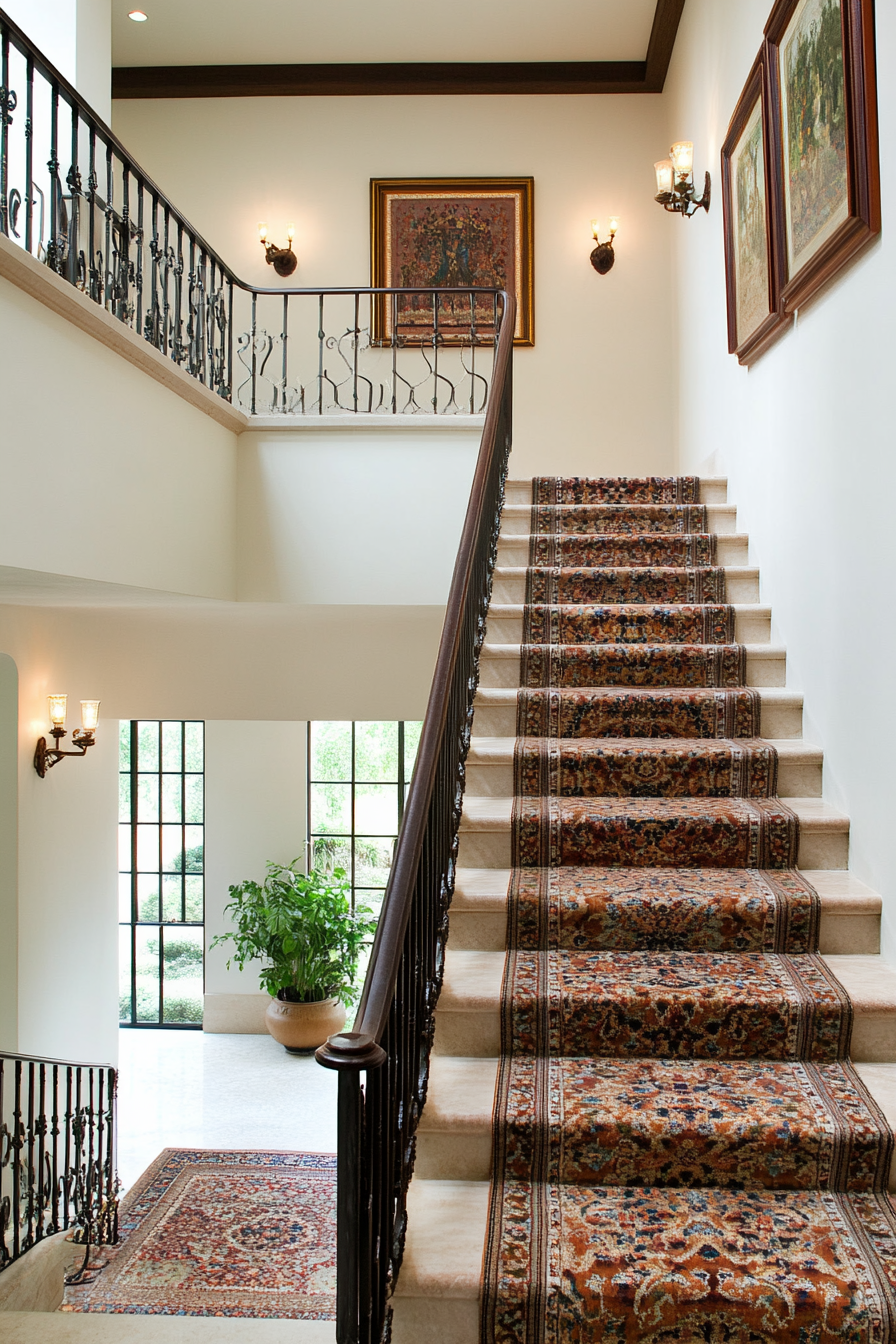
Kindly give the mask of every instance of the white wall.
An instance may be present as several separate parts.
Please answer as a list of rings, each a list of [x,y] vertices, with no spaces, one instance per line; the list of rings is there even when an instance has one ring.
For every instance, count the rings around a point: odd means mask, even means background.
[[[301,853],[304,839],[304,723],[307,718],[418,719],[424,714],[443,612],[441,606],[286,607],[212,603],[176,608],[112,608],[0,606],[0,989],[0,1040],[14,1046],[16,931],[18,922],[18,1049],[52,1057],[115,1061],[117,1046],[117,832],[118,720],[133,718],[204,718],[207,722],[207,824],[209,936],[221,930],[228,885],[263,869],[266,858],[290,859]],[[102,702],[97,744],[83,761],[64,761],[39,780],[32,763],[36,738],[47,732],[46,695],[67,692],[76,711],[79,698],[98,695]],[[255,974],[224,971],[225,954],[213,953],[208,965],[210,993],[257,995]],[[18,902],[15,898],[16,818],[16,667],[18,671]]]
[[[268,860],[283,863],[303,858],[306,834],[306,723],[206,721],[206,947],[215,936],[233,928],[224,914],[229,886],[247,879],[263,880]],[[206,995],[259,994],[257,968],[254,964],[241,973],[235,966],[228,970],[226,963],[233,951],[231,944],[207,953],[205,983]]]
[[[0,400],[5,412],[0,449],[0,497],[4,501],[0,545],[0,564],[171,591],[226,599],[235,595],[236,436],[5,280],[0,280]]]
[[[896,629],[892,615],[892,501],[896,493],[896,461],[892,449],[892,389],[896,334],[892,296],[896,289],[896,244],[886,225],[896,205],[896,181],[891,169],[896,138],[896,89],[884,76],[896,58],[896,11],[891,4],[876,6],[884,232],[880,240],[798,319],[797,325],[747,373],[727,354],[721,209],[718,194],[710,218],[671,224],[677,240],[681,468],[727,473],[741,528],[751,534],[751,559],[762,567],[763,599],[774,606],[774,638],[788,645],[788,685],[806,693],[805,736],[825,750],[825,797],[851,815],[850,867],[884,895],[884,951],[896,956],[896,874],[891,839],[896,808],[896,780],[890,765],[896,751],[896,721],[892,712],[892,670],[896,661]],[[769,0],[740,0],[737,5],[688,0],[665,94],[666,141],[686,135],[696,142],[697,166],[711,166],[718,182],[719,152],[731,114],[761,41]]]
[[[258,245],[257,224],[263,218],[275,240],[283,240],[288,222],[297,224],[298,285],[369,284],[369,178],[390,176],[533,175],[535,180],[535,348],[516,351],[514,473],[663,471],[674,461],[674,443],[664,427],[674,391],[672,350],[668,335],[671,228],[653,202],[653,163],[666,146],[662,101],[656,97],[498,97],[494,96],[120,101],[114,105],[114,128],[136,158],[238,274],[252,283],[278,284]],[[621,215],[615,270],[599,278],[589,264],[591,217]]]
[[[18,1035],[18,845],[17,832],[18,810],[18,766],[17,757],[18,735],[18,701],[17,670],[12,659],[0,654],[0,1050],[16,1051]]]
[[[10,17],[26,34],[50,62],[66,77],[101,118],[109,123],[111,110],[111,0],[5,0],[3,8]]]
[[[417,604],[445,604],[470,491],[481,431],[445,428],[428,431],[373,429],[242,433],[239,443],[238,591],[240,599],[254,602]]]

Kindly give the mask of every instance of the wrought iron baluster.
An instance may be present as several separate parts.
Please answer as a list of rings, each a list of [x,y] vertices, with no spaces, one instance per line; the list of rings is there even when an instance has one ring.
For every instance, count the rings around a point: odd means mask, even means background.
[[[96,242],[96,217],[98,180],[96,169],[96,129],[91,125],[89,135],[88,168],[88,192],[89,208],[88,241],[90,287],[90,297],[97,302],[103,302],[101,289],[102,279],[101,269],[97,267]]]
[[[433,394],[431,400],[434,414],[438,414],[438,380],[439,330],[438,293],[435,289],[432,293],[433,311],[432,345],[433,349]]]
[[[138,333],[143,333],[143,286],[144,264],[144,184],[142,178],[138,178],[137,187],[137,259],[135,273],[136,303],[136,311],[135,328]]]
[[[356,292],[354,296],[354,314],[352,384],[353,413],[358,414],[358,366],[360,335],[359,314],[360,294]]]
[[[113,281],[112,258],[113,247],[112,236],[114,200],[114,185],[112,147],[111,143],[106,142],[106,168],[104,241],[102,275],[103,280],[104,308],[113,309]]]
[[[12,1197],[13,1252],[13,1259],[17,1258],[21,1252],[21,1200],[23,1129],[22,1112],[22,1061],[17,1060],[15,1064],[14,1087],[14,1106],[12,1120],[12,1155],[13,1161],[12,1180],[13,1184]]]
[[[70,1181],[69,1174],[72,1168],[73,1114],[73,1070],[71,1066],[66,1066],[66,1094],[64,1118],[65,1130],[65,1152],[63,1172],[62,1210],[63,1218],[63,1230],[67,1230],[70,1225]]]
[[[256,391],[257,369],[256,340],[257,332],[256,328],[257,310],[257,294],[253,290],[251,305],[251,414],[256,414]]]
[[[34,65],[33,59],[29,54],[26,64],[26,115],[24,131],[25,142],[25,249],[29,254],[33,252],[33,196],[34,192],[33,175],[33,131]]]
[[[281,341],[282,347],[282,366],[281,370],[282,388],[282,394],[281,413],[286,414],[288,410],[288,398],[287,394],[288,380],[288,355],[287,351],[288,341],[288,311],[289,295],[285,292],[283,296]]]
[[[60,270],[58,251],[58,229],[59,199],[58,172],[59,166],[58,151],[58,111],[59,91],[58,84],[53,80],[51,100],[51,151],[48,166],[50,177],[50,229],[47,250],[47,263],[56,271]]]
[[[130,167],[125,161],[122,173],[122,222],[120,234],[116,305],[116,315],[123,323],[130,324],[133,313],[130,298],[131,265],[130,260],[130,236],[131,232],[130,211]]]
[[[0,231],[7,236],[9,232],[8,209],[8,128],[11,121],[11,113],[15,110],[16,102],[15,94],[9,87],[9,34],[4,24],[0,41]]]
[[[322,292],[319,296],[318,327],[318,342],[319,356],[318,379],[318,414],[323,416],[324,346],[325,337],[324,318],[324,296]]]
[[[397,414],[397,362],[398,340],[398,294],[392,293],[389,297],[392,318],[391,333],[391,362],[392,384],[392,414]]]
[[[59,1066],[54,1063],[52,1073],[53,1109],[50,1117],[52,1145],[51,1149],[52,1155],[50,1173],[52,1196],[52,1219],[49,1231],[55,1234],[60,1230],[60,1206],[58,1146],[59,1148]]]
[[[67,277],[72,286],[82,287],[80,240],[80,213],[81,179],[79,167],[79,128],[80,124],[77,103],[71,102],[71,162],[66,178],[70,199],[70,213],[68,233]]]

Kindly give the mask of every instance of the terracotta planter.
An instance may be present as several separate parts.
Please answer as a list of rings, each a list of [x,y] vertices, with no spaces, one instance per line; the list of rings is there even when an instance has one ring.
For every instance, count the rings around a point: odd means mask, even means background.
[[[303,1054],[310,1053],[325,1042],[330,1035],[339,1032],[346,1023],[346,1010],[336,999],[328,998],[321,1001],[306,1003],[294,1003],[272,998],[265,1012],[266,1025],[271,1036],[291,1053]]]

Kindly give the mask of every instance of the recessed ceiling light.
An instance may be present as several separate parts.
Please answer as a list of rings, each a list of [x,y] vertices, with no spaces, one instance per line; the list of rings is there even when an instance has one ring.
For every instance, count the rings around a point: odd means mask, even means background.
[[[134,10],[129,12],[128,17],[135,22],[140,23],[147,21],[148,17],[146,13],[140,10]]]

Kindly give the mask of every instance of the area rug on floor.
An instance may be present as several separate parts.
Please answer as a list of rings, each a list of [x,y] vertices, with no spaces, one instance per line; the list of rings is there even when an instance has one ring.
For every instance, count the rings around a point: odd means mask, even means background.
[[[94,1251],[86,1283],[67,1288],[63,1311],[326,1320],[335,1320],[336,1259],[336,1156],[327,1154],[241,1150],[230,1151],[165,1149],[123,1199],[120,1222],[122,1240],[117,1247]]]

